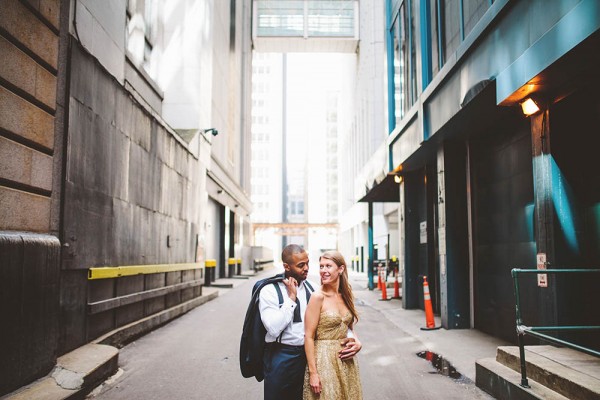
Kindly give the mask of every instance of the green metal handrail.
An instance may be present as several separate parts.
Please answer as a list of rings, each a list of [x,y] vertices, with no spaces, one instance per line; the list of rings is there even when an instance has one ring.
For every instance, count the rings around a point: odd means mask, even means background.
[[[552,274],[575,273],[600,273],[600,269],[519,269],[515,268],[510,271],[513,278],[516,303],[516,326],[520,355],[521,379],[521,386],[525,388],[530,388],[527,380],[524,343],[524,335],[527,334],[549,342],[565,346],[595,356],[600,357],[600,352],[560,339],[541,333],[543,331],[553,331],[600,330],[600,326],[545,326],[531,327],[523,324],[521,315],[518,276],[520,274]]]

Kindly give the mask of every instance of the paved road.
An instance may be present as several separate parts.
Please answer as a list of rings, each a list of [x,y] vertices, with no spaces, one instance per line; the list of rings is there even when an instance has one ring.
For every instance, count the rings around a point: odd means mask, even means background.
[[[105,400],[116,399],[242,399],[247,400],[262,399],[262,383],[241,377],[238,362],[239,337],[251,288],[257,278],[252,278],[236,288],[222,292],[218,298],[199,307],[180,318],[130,344],[121,350],[119,358],[121,371],[92,394],[88,398]],[[357,326],[357,332],[363,343],[363,349],[358,356],[365,399],[491,399],[467,379],[455,380],[437,373],[430,363],[416,356],[417,352],[424,350],[422,343],[398,329],[369,304],[369,297],[364,290],[355,290],[361,320]]]

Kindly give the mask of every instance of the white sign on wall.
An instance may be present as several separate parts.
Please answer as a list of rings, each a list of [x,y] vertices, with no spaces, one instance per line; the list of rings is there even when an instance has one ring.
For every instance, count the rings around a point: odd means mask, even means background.
[[[427,225],[426,221],[422,221],[424,222],[420,222],[420,244],[428,243],[427,242]]]
[[[540,270],[545,270],[546,268],[546,254],[544,253],[541,253],[537,254],[537,269]],[[548,287],[547,274],[537,274],[537,279],[539,288],[540,287]]]

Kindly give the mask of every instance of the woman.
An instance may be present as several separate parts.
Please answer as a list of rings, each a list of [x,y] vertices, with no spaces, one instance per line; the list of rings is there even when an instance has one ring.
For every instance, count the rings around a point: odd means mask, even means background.
[[[321,283],[321,289],[314,292],[309,301],[305,315],[305,351],[307,359],[307,368],[305,374],[303,394],[303,399],[337,400],[344,399],[351,400],[362,399],[362,391],[359,373],[358,364],[355,358],[346,359],[341,351],[343,341],[348,335],[348,329],[352,330],[351,335],[360,345],[353,328],[358,319],[344,258],[338,251],[327,251],[319,258]]]

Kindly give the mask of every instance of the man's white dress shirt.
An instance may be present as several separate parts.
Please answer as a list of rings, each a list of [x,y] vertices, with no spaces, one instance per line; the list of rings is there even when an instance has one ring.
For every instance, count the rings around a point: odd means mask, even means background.
[[[304,281],[297,287],[297,299],[300,305],[300,313],[302,321],[294,323],[293,320],[294,312],[297,304],[289,298],[285,285],[281,282],[265,286],[261,291],[259,297],[259,307],[263,323],[267,331],[265,339],[266,343],[275,342],[281,334],[281,343],[289,345],[298,346],[304,345],[304,316],[307,305],[307,289],[311,292],[306,286]],[[283,298],[283,304],[279,307],[279,298],[274,284],[279,285]],[[319,288],[313,282],[309,282],[313,289]]]

